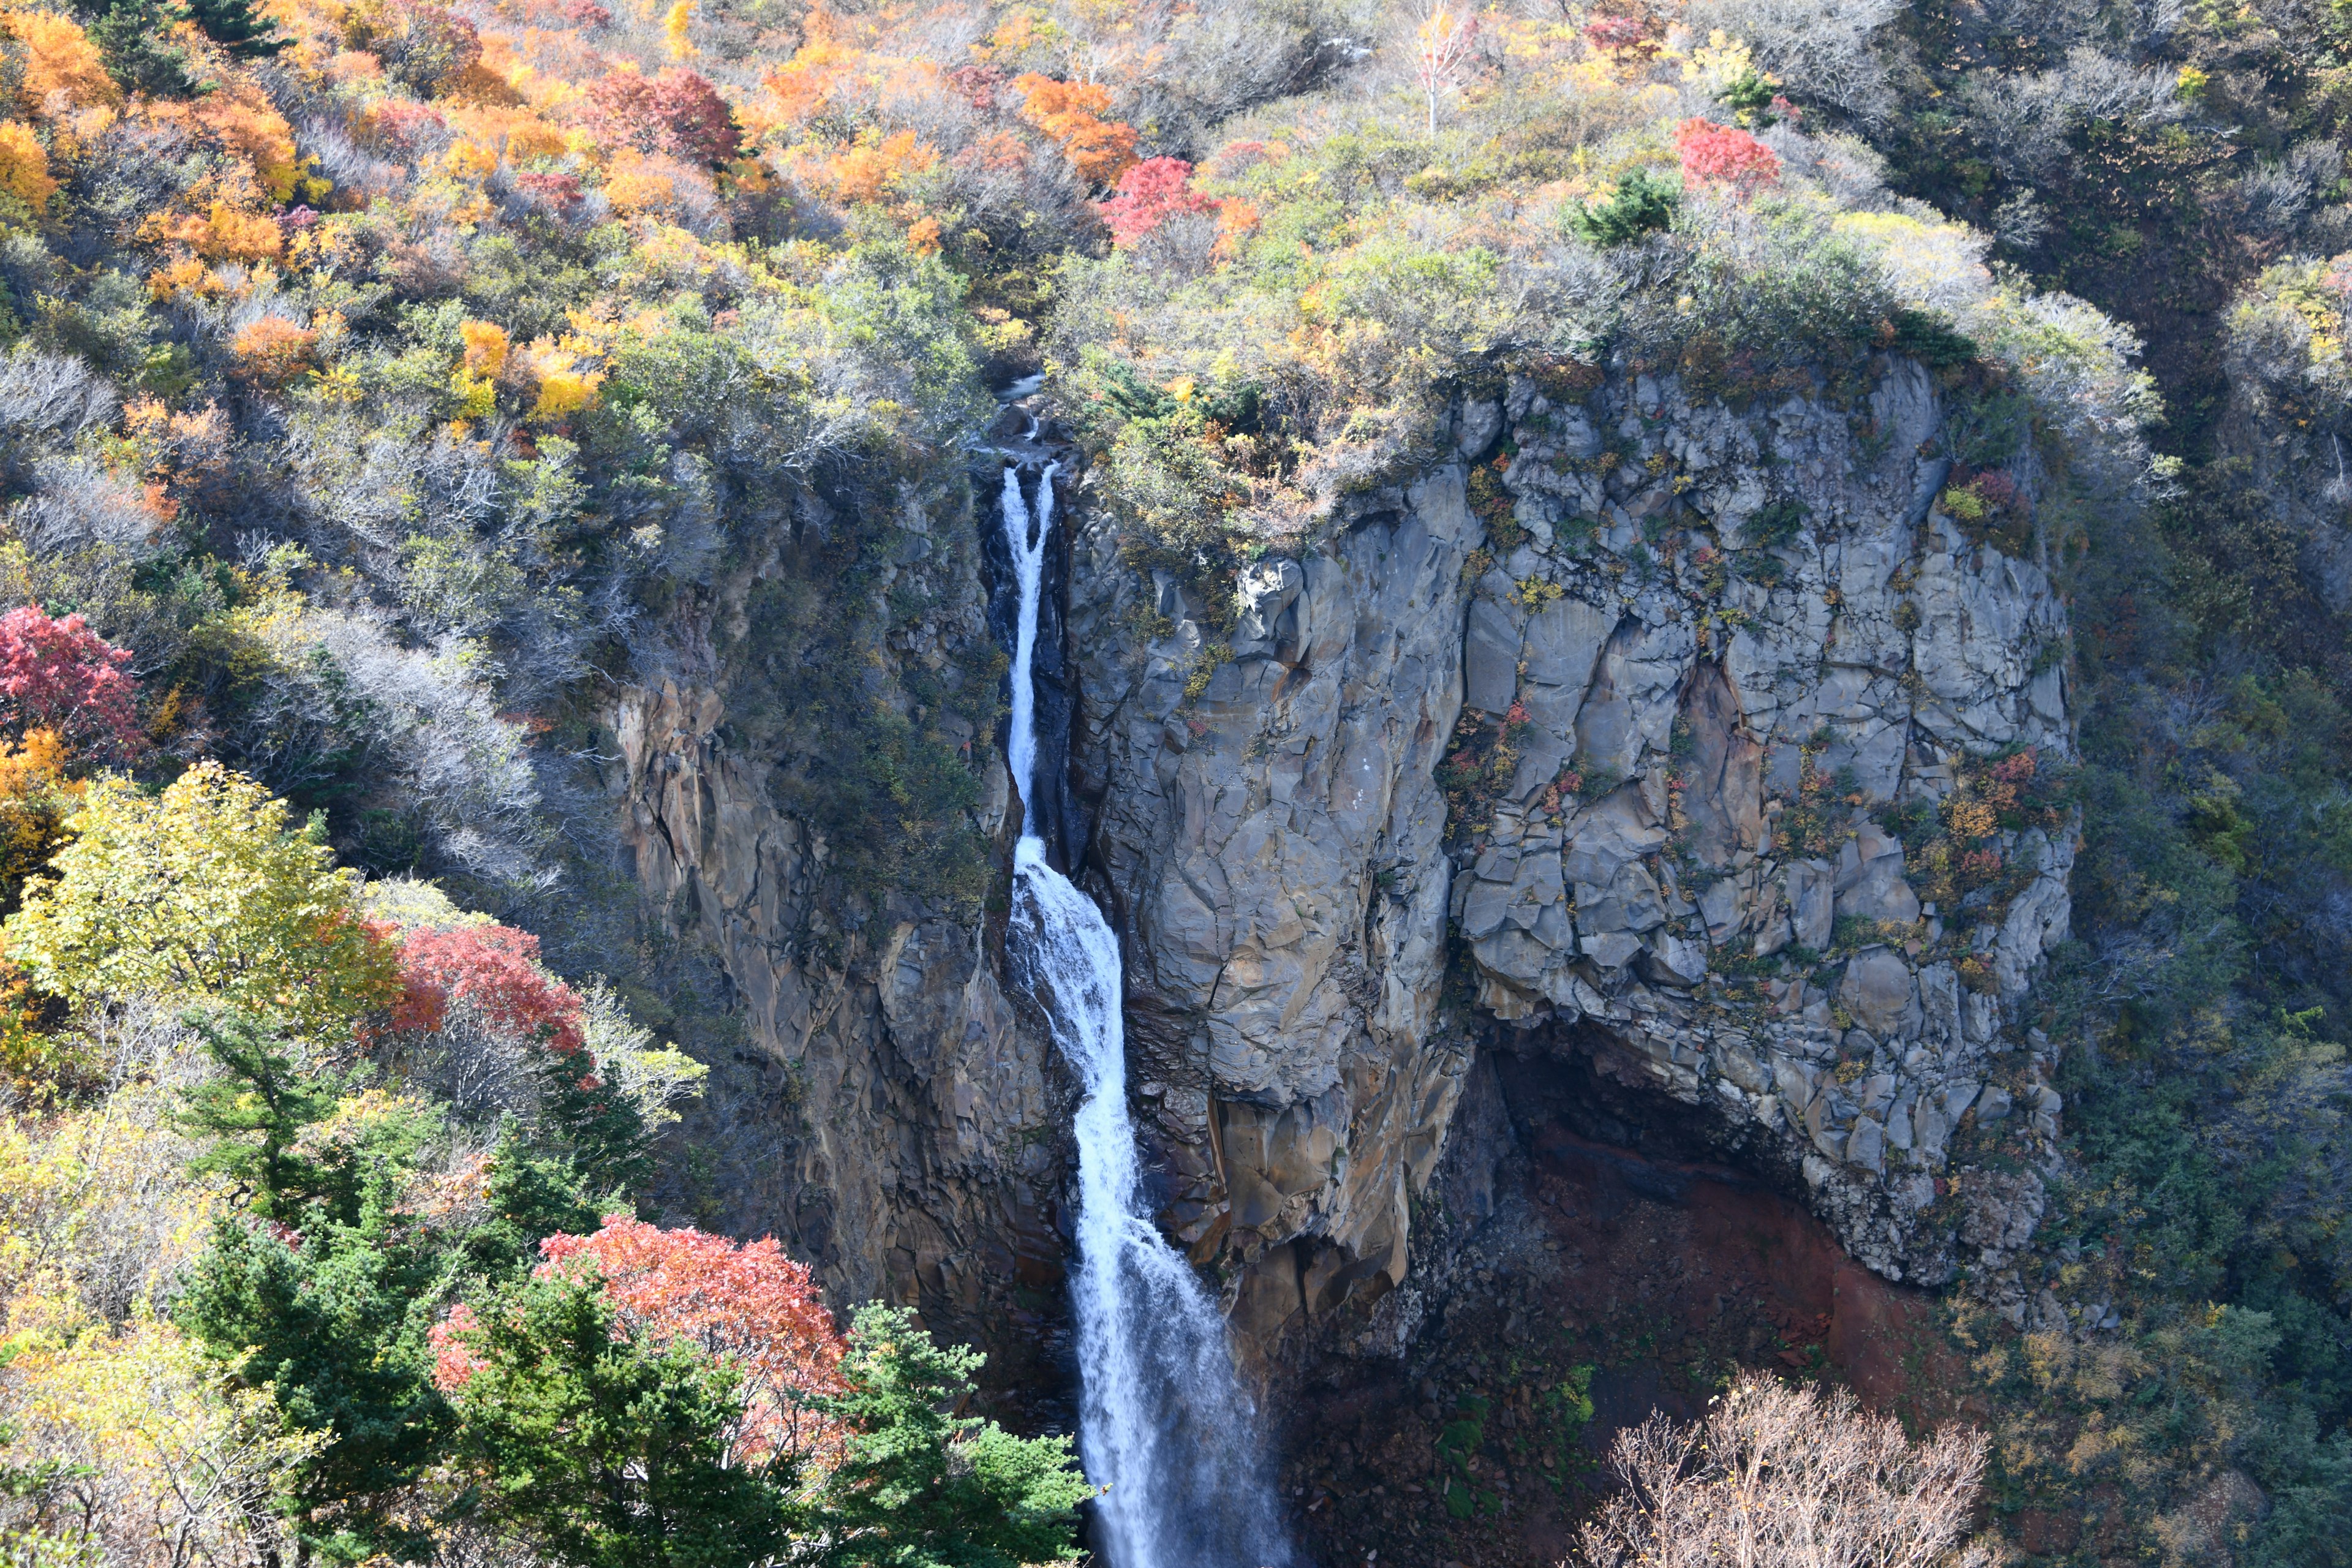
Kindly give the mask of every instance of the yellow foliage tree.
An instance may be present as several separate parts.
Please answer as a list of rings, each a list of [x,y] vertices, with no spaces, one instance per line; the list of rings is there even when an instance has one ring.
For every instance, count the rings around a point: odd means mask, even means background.
[[[198,256],[208,259],[249,262],[278,259],[283,250],[283,234],[278,224],[267,214],[246,212],[226,201],[212,201],[205,216],[155,214],[142,226],[142,237],[152,241],[173,241],[183,245]]]
[[[58,189],[58,183],[49,174],[47,152],[30,126],[16,120],[0,121],[0,189],[38,211]]]
[[[0,1456],[12,1466],[66,1468],[73,1478],[53,1489],[55,1504],[36,1526],[86,1544],[90,1560],[124,1563],[275,1561],[292,1554],[283,1522],[257,1502],[280,1476],[326,1446],[330,1434],[289,1430],[268,1389],[236,1390],[225,1386],[203,1351],[167,1323],[142,1315],[119,1334],[93,1327],[67,1345],[24,1348],[10,1363],[13,1438]]]
[[[21,94],[33,113],[45,120],[56,119],[75,110],[100,104],[120,104],[121,92],[106,69],[102,55],[78,23],[67,16],[42,10],[0,11],[0,26],[23,46],[25,53]]]
[[[465,346],[463,367],[471,375],[496,377],[504,367],[510,351],[510,341],[505,329],[494,323],[466,320],[459,328]]]
[[[82,787],[64,775],[68,754],[61,739],[52,731],[38,728],[27,733],[20,746],[0,738],[0,912],[15,908],[26,879],[46,865],[64,837],[65,825],[74,810]]]
[[[7,955],[45,991],[74,1002],[142,994],[228,1003],[325,1043],[348,1033],[363,1016],[391,1003],[398,985],[395,958],[359,917],[357,873],[337,869],[326,845],[289,826],[289,808],[257,783],[207,761],[193,767],[156,797],[118,776],[91,784],[82,810],[68,824],[72,838],[53,858],[54,875],[29,879],[22,908],[0,927]]]
[[[853,205],[877,203],[904,178],[929,171],[939,163],[938,151],[908,129],[886,136],[869,129],[848,147],[828,156],[821,153],[812,160],[792,159],[795,171],[827,187],[835,201]]]

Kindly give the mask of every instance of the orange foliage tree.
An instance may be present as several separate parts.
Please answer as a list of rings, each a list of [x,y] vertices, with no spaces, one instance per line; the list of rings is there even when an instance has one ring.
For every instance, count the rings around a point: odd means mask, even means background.
[[[37,729],[26,733],[21,745],[0,738],[0,911],[12,910],[19,900],[26,878],[45,868],[64,839],[64,825],[77,805],[82,789],[65,775],[68,757],[65,745],[54,731]]]
[[[78,23],[64,16],[39,10],[0,11],[0,25],[23,48],[22,97],[34,114],[51,120],[77,109],[100,104],[120,104],[122,96],[106,69],[103,56]]]
[[[1071,83],[1028,72],[1010,84],[1023,98],[1022,117],[1059,144],[1077,174],[1093,184],[1110,184],[1136,162],[1134,150],[1138,133],[1129,124],[1101,119],[1111,104],[1108,89],[1099,85]]]
[[[584,1272],[598,1280],[624,1326],[658,1346],[685,1342],[735,1371],[745,1411],[729,1443],[736,1458],[759,1464],[773,1458],[822,1465],[836,1452],[844,1434],[837,1424],[810,1409],[810,1400],[843,1392],[837,1371],[845,1346],[805,1266],[789,1258],[772,1237],[740,1245],[689,1227],[666,1230],[617,1214],[589,1237],[557,1234],[542,1241],[540,1277]],[[432,1331],[436,1384],[447,1393],[463,1387],[478,1366],[467,1340],[478,1321],[462,1306]]]
[[[264,316],[241,328],[231,342],[237,376],[255,384],[271,388],[281,387],[313,367],[318,333],[278,316]]]

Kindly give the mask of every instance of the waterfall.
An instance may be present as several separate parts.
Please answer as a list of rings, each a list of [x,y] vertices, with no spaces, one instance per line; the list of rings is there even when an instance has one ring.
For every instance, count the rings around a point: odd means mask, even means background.
[[[1079,1166],[1078,1261],[1073,1289],[1081,1378],[1079,1451],[1090,1479],[1109,1489],[1097,1504],[1100,1551],[1110,1568],[1284,1568],[1290,1556],[1262,1467],[1255,1411],[1233,1373],[1221,1318],[1185,1258],[1165,1241],[1150,1218],[1126,1093],[1120,956],[1117,939],[1096,905],[1048,863],[1045,841],[1031,832],[1025,806],[1016,853],[1010,947],[1050,1021],[1055,1039],[1082,1079],[1085,1096],[1074,1123]],[[1038,764],[1033,671],[1045,552],[1053,525],[1053,466],[1045,470],[1034,519],[1013,467],[1004,471],[1002,513],[1020,593],[1011,678],[1010,767],[1024,803],[1034,797]]]

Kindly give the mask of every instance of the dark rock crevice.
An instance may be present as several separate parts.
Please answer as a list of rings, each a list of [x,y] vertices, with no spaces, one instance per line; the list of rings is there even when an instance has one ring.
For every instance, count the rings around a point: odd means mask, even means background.
[[[1547,1039],[1495,1029],[1466,1075],[1448,1149],[1418,1210],[1409,1282],[1381,1305],[1403,1339],[1396,1357],[1330,1355],[1304,1370],[1285,1403],[1286,1479],[1311,1552],[1325,1562],[1383,1559],[1497,1564],[1558,1561],[1570,1547],[1575,1524],[1608,1487],[1601,1460],[1613,1432],[1658,1412],[1690,1419],[1731,1379],[1759,1371],[1849,1383],[1870,1403],[1933,1423],[1955,1414],[1945,1399],[1958,1365],[1929,1297],[1886,1281],[1851,1259],[1801,1202],[1802,1179],[1751,1144],[1737,1125],[1613,1071],[1612,1043],[1593,1030]]]

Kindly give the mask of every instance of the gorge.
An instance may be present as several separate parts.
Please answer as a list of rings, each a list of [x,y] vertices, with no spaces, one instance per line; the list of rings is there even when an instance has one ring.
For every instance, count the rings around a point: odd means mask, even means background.
[[[1027,777],[1024,669],[1034,660],[1068,708],[1073,871],[1117,923],[1069,949],[1052,996],[1118,994],[1116,930],[1124,939],[1124,1015],[1077,1036],[1057,1000],[1050,1030],[1024,1021],[992,971],[1038,951],[1040,910],[1086,904],[1065,882],[1045,902],[1045,848],[1002,796],[1018,882],[1011,931],[915,921],[891,936],[889,966],[823,976],[743,949],[745,990],[823,984],[831,998],[772,1048],[814,1064],[808,1117],[835,1164],[824,1191],[880,1200],[846,1238],[796,1242],[858,1289],[869,1279],[978,1336],[1013,1300],[1054,1321],[1058,1224],[1078,1237],[1075,1375],[1106,1354],[1087,1317],[1119,1182],[1087,1162],[1128,1139],[1107,1120],[1099,1048],[1122,1032],[1153,1220],[1222,1281],[1223,1321],[1248,1378],[1290,1407],[1336,1366],[1424,1362],[1443,1342],[1418,1340],[1483,1204],[1516,1140],[1508,1126],[1461,1134],[1465,1093],[1497,1063],[1561,1063],[1619,1088],[1619,1143],[1669,1126],[1676,1158],[1708,1158],[1798,1202],[1885,1279],[1942,1283],[1963,1268],[2017,1321],[2050,1311],[2011,1270],[2032,1234],[2059,1110],[2046,1048],[2003,1021],[2045,946],[2064,934],[2070,835],[2061,814],[1972,840],[2002,874],[1919,895],[1891,819],[1930,849],[1953,801],[1988,787],[1976,756],[2000,749],[2055,773],[2071,753],[2061,668],[2042,654],[2064,636],[2063,613],[2040,568],[1969,538],[1943,510],[1942,397],[1920,370],[1895,359],[1850,413],[1799,398],[1741,416],[1692,405],[1674,382],[1620,376],[1550,391],[1520,377],[1456,411],[1453,452],[1411,484],[1363,496],[1319,552],[1245,570],[1232,644],[1214,658],[1181,576],[1131,569],[1081,467],[1057,572],[1007,468],[1001,516],[974,519],[991,565],[963,556],[961,615],[1067,587],[1067,619],[1013,615],[1011,779]],[[624,724],[651,883],[707,905],[714,930],[750,932],[764,887],[786,825],[745,810],[723,753],[667,714],[723,722],[723,697],[648,694]],[[954,1159],[877,1166],[845,1133],[884,1081],[935,1097],[903,1123]],[[1790,980],[1747,977],[1784,949],[1805,954]],[[1020,642],[1034,625],[1066,626],[1066,650]],[[1051,1037],[1080,1079],[1058,1081]]]
[[[2352,1568],[2352,10],[2301,4],[2015,6],[2001,0],[8,0],[0,27],[0,1551],[81,1568],[413,1563],[440,1568],[1608,1568],[1706,1554],[1764,1505],[1727,1456],[1782,1445],[1757,1475],[1835,1474],[1773,1515],[1853,1541],[1882,1526],[1931,1568]]]
[[[1087,900],[1047,862],[1045,841],[1016,819],[1014,957],[1082,1085],[1076,1115],[1078,1266],[1073,1282],[1080,1394],[1080,1447],[1091,1477],[1104,1490],[1096,1524],[1106,1561],[1136,1568],[1198,1568],[1244,1561],[1281,1568],[1289,1559],[1262,1465],[1256,1414],[1234,1378],[1221,1321],[1184,1258],[1161,1237],[1141,1203],[1141,1180],[1127,1100],[1122,966],[1118,939]],[[1053,542],[1055,464],[1039,474],[1034,511],[1023,499],[1017,468],[1006,467],[1001,520],[1020,584],[1006,756],[1017,800],[1029,797],[1042,760],[1036,743],[1032,667],[1045,551]]]

